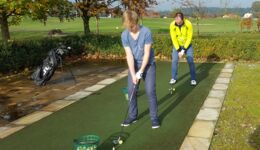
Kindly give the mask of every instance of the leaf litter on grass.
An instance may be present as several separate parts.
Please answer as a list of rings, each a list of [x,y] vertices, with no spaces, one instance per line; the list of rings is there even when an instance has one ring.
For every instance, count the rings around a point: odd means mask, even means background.
[[[259,101],[260,95],[258,91],[260,91],[260,64],[238,64],[236,68],[225,100],[224,105],[221,112],[219,121],[218,121],[211,146],[211,149],[218,150],[226,149],[237,150],[249,150],[260,149],[260,115],[259,111],[260,107],[260,103]]]

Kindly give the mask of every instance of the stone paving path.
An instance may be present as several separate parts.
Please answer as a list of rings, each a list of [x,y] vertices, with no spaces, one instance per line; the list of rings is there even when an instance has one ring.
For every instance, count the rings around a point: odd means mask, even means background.
[[[183,150],[208,150],[210,147],[210,145],[214,131],[216,123],[219,117],[221,110],[222,105],[224,101],[228,86],[231,81],[232,74],[234,69],[234,64],[230,63],[229,63],[225,65],[220,74],[212,88],[208,96],[200,110],[184,141],[180,149]]]

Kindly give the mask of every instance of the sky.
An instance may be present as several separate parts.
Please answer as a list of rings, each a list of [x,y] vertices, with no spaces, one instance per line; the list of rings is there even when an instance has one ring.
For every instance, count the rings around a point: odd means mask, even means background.
[[[157,0],[158,4],[157,6],[153,6],[153,9],[160,11],[168,10],[172,10],[177,7],[175,6],[174,8],[173,0]],[[242,8],[251,7],[253,2],[256,1],[260,1],[260,0],[226,0],[231,2],[230,3],[228,6],[229,7],[238,8]],[[224,0],[200,0],[204,2],[206,3],[204,3],[205,7],[223,7],[223,5],[221,5],[220,1],[226,1]],[[68,0],[73,2],[76,0]],[[197,0],[193,0],[194,2],[199,1]]]
[[[174,7],[173,0],[157,0],[158,4],[157,6],[154,6],[154,9],[161,11],[166,10],[172,10]],[[251,7],[252,3],[255,1],[260,1],[258,0],[229,0],[230,2],[229,6],[227,7],[241,7],[239,8],[244,7],[242,8],[247,7]],[[222,7],[220,1],[222,0],[201,0],[205,2],[204,6],[205,5],[207,7]],[[193,0],[195,1],[197,0]]]

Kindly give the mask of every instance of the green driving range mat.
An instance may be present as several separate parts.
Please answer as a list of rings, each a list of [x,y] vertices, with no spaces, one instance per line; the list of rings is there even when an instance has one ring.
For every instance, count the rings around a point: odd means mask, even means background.
[[[201,106],[206,98],[216,79],[224,65],[222,64],[214,64],[210,63],[196,64],[198,85],[195,87],[190,86],[190,77],[188,63],[180,63],[179,68],[179,78],[176,86],[176,90],[174,94],[170,95],[168,90],[170,87],[168,83],[171,76],[171,62],[157,62],[157,85],[156,85],[158,101],[159,117],[161,121],[161,128],[155,130],[151,128],[151,124],[148,106],[148,101],[145,92],[142,81],[138,93],[138,101],[139,113],[138,122],[130,126],[125,128],[126,141],[118,148],[121,150],[154,150],[179,149]],[[100,136],[99,150],[112,150],[112,143],[111,139],[120,132],[120,126],[127,108],[127,102],[122,90],[127,84],[126,77],[109,86],[49,116],[4,139],[0,141],[0,150],[73,150],[73,139],[86,135],[92,134]]]

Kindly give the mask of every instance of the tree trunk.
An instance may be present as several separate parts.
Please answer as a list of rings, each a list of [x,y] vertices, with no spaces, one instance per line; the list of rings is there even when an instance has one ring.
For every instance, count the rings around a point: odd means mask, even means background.
[[[84,30],[84,34],[86,35],[90,33],[90,28],[89,23],[90,17],[86,14],[88,13],[83,13],[82,19],[83,19]]]
[[[100,17],[96,16],[96,33],[99,34],[99,18]]]
[[[199,19],[199,17],[198,16],[196,17],[197,23],[197,34],[199,38],[200,32]]]
[[[2,14],[0,17],[1,31],[2,39],[5,43],[6,42],[10,39],[10,35],[7,17],[5,14]]]
[[[142,15],[138,15],[140,16],[140,24],[143,25],[143,19]]]

